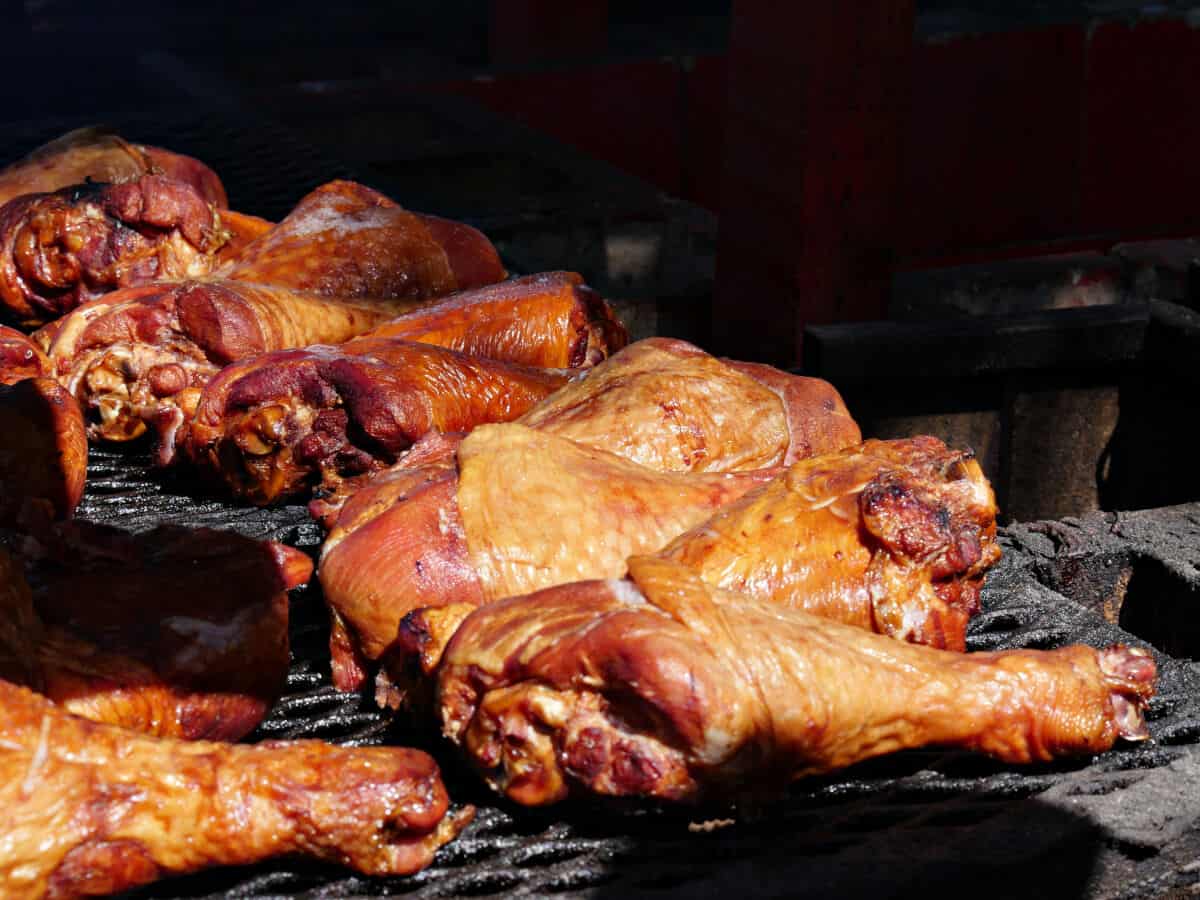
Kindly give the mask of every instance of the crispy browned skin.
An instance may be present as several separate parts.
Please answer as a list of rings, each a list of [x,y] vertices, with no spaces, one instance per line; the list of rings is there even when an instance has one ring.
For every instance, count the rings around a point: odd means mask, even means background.
[[[307,194],[284,220],[230,258],[216,273],[219,277],[273,284],[332,297],[429,298],[494,282],[506,277],[495,248],[486,237],[470,226],[411,213],[380,193],[355,182],[333,181]]]
[[[12,384],[23,379],[51,375],[53,368],[44,353],[27,335],[15,329],[0,325],[0,384]]]
[[[156,735],[192,739],[235,740],[250,732],[264,717],[282,690],[289,662],[287,590],[306,582],[313,570],[308,556],[280,544],[250,540],[231,532],[163,526],[138,536],[86,523],[72,523],[42,535],[44,557],[33,562],[29,578],[35,586],[29,602],[39,627],[25,630],[23,640],[34,649],[35,668],[20,681],[83,717]],[[236,585],[235,590],[213,591],[213,584]],[[5,577],[21,577],[11,565]],[[19,610],[19,596],[7,600]]]
[[[144,175],[130,181],[113,184],[91,183],[71,186],[52,193],[22,195],[0,206],[0,310],[7,319],[32,327],[61,316],[85,301],[113,290],[156,280],[203,276],[216,265],[216,251],[228,240],[216,211],[193,186],[161,175]]]
[[[654,337],[628,346],[521,418],[523,424],[608,450],[661,471],[734,471],[768,467],[858,443],[862,436],[835,389],[825,381],[784,373],[766,366],[726,363],[683,341]]]
[[[206,201],[219,208],[227,207],[227,198],[219,178],[210,168],[194,158],[152,146],[131,144],[113,133],[97,128],[82,128],[68,133],[34,150],[24,158],[0,170],[0,205],[18,196],[34,193],[45,193],[92,181],[110,183],[130,181],[147,174],[160,174],[190,184],[199,191]]]
[[[458,471],[437,462],[363,491],[340,517],[324,546],[319,574],[327,601],[350,630],[366,659],[377,659],[395,640],[400,619],[416,607],[482,602],[582,578],[620,576],[628,555],[655,551],[675,536],[709,517],[714,510],[770,479],[772,470],[743,473],[659,473],[613,454],[515,424],[480,426],[464,439],[457,453]]]
[[[429,431],[466,431],[481,423],[511,421],[566,382],[566,372],[534,368],[471,356],[431,344],[387,338],[354,341],[340,347],[319,346],[262,355],[225,368],[205,388],[183,440],[189,459],[211,478],[221,480],[236,496],[262,505],[302,492],[317,483],[335,484],[342,478],[384,468]]]
[[[932,744],[970,749],[1015,765],[1107,750],[1118,737],[1146,738],[1141,709],[1154,690],[1154,660],[1144,649],[1071,647],[1048,651],[1021,650],[963,655],[906,643],[711,587],[683,566],[659,560],[630,560],[632,581],[585,581],[483,606],[466,618],[450,643],[438,672],[437,697],[444,733],[461,747],[494,787],[519,803],[538,805],[558,801],[571,792],[689,801],[706,794],[769,797],[790,779],[840,768],[883,753]]]
[[[518,278],[459,293],[431,307],[402,316],[372,331],[369,336],[396,338],[431,343],[488,358],[544,368],[583,368],[597,364],[627,344],[628,334],[604,299],[585,285],[580,275],[570,272],[549,272]]]
[[[964,650],[966,624],[977,610],[984,574],[999,558],[994,495],[977,462],[965,451],[952,451],[936,438],[925,436],[902,440],[870,440],[859,446],[800,461],[768,485],[721,509],[709,520],[665,546],[662,556],[685,564],[711,584],[913,642],[954,650]]]
[[[278,287],[238,281],[207,280],[150,285],[113,292],[88,303],[36,333],[35,338],[47,351],[59,379],[85,407],[92,437],[112,441],[128,440],[143,434],[149,424],[159,432],[163,462],[173,457],[175,430],[194,409],[202,387],[223,365],[273,350],[312,344],[343,342],[413,307],[412,301],[364,301],[338,300]]]
[[[747,471],[857,444],[862,436],[835,389],[823,380],[792,375],[763,365],[718,360],[684,341],[655,337],[627,347],[533,408],[519,420],[521,424],[619,454],[658,471]],[[339,506],[359,485],[335,486],[314,508],[314,514],[327,525],[336,518]]]
[[[88,448],[82,413],[77,402],[54,379],[39,377],[22,380],[10,386],[0,387],[0,525],[11,527],[31,520],[40,522],[68,518],[73,514],[82,497],[86,477]]]
[[[469,822],[470,812],[447,816],[448,800],[435,762],[424,752],[401,748],[342,748],[315,741],[275,742],[247,746],[149,737],[82,719],[24,688],[0,681],[0,881],[11,898],[62,898],[116,893],[159,878],[216,865],[244,865],[287,854],[298,854],[345,865],[370,875],[410,874],[428,865],[437,849]]]

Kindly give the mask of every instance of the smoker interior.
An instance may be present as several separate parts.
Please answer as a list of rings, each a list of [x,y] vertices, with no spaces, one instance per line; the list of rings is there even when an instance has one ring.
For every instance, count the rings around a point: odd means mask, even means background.
[[[1148,715],[1153,740],[1096,757],[1017,770],[959,752],[908,752],[862,765],[833,777],[802,781],[767,809],[739,810],[731,824],[728,809],[668,810],[569,805],[541,812],[499,805],[428,728],[384,717],[366,696],[337,693],[329,683],[328,623],[317,585],[293,593],[292,665],[284,698],[250,739],[313,737],[349,744],[403,743],[422,747],[436,754],[455,800],[478,806],[476,821],[426,871],[409,878],[365,879],[331,866],[292,861],[208,872],[158,883],[131,895],[139,898],[398,895],[442,897],[503,895],[688,896],[888,897],[965,890],[976,896],[1159,897],[1195,885],[1200,847],[1200,678],[1189,660],[1200,654],[1200,636],[1189,635],[1188,616],[1200,586],[1200,505],[1005,529],[1003,561],[990,577],[969,640],[971,650],[1130,642],[1159,648],[1160,689]],[[282,216],[306,190],[330,178],[354,174],[287,132],[260,121],[175,113],[109,120],[124,136],[198,155],[221,173],[235,207],[269,217]],[[300,506],[252,510],[205,494],[184,478],[153,473],[145,451],[97,449],[93,451],[81,518],[139,529],[163,522],[231,528],[252,537],[280,540],[316,554],[322,534]],[[8,159],[80,122],[38,122],[0,137],[0,158]]]

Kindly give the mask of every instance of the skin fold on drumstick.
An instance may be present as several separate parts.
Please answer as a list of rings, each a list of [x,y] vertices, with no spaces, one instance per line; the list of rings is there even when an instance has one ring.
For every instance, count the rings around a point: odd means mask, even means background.
[[[88,182],[49,193],[21,195],[0,206],[0,315],[26,327],[36,327],[112,290],[159,280],[203,277],[219,263],[217,252],[230,240],[216,209],[191,185],[159,175],[142,175],[134,180],[113,184]]]
[[[709,586],[683,565],[660,559],[630,560],[631,580],[578,582],[480,607],[460,625],[438,668],[436,708],[445,732],[496,790],[520,804],[543,805],[577,794],[687,802],[705,798],[769,798],[790,781],[902,749],[934,745],[977,751],[1014,765],[1106,751],[1119,739],[1146,739],[1142,710],[1154,690],[1155,664],[1148,651],[1125,646],[960,654],[906,643]]]
[[[616,455],[517,424],[478,426],[458,447],[456,468],[436,459],[428,470],[413,469],[408,481],[394,477],[355,496],[324,545],[320,567],[322,590],[336,618],[332,646],[335,684],[344,690],[356,687],[365,675],[364,660],[376,660],[396,641],[398,624],[409,611],[422,606],[473,605],[565,581],[622,575],[628,555],[655,551],[675,536],[707,519],[716,509],[769,480],[778,470],[743,472],[658,472]]]
[[[196,159],[158,147],[134,144],[103,128],[89,127],[67,133],[31,151],[27,156],[0,169],[0,206],[20,195],[53,192],[63,188],[88,182],[117,183],[132,181],[144,175],[160,175],[189,184],[199,192],[206,202],[222,210],[228,205],[225,191],[218,176],[208,166]]]
[[[80,521],[40,532],[34,557],[27,545],[28,574],[0,549],[0,612],[7,621],[21,624],[0,637],[0,676],[35,689],[76,715],[149,734],[189,739],[238,740],[260,723],[282,691],[289,663],[287,591],[308,581],[312,562],[301,552],[277,543],[255,541],[227,531],[161,526],[138,536]],[[236,590],[213,592],[213,584],[237,585]]]
[[[217,865],[247,865],[290,853],[336,863],[369,875],[408,875],[429,865],[437,849],[465,827],[474,810],[451,811],[437,765],[429,755],[413,749],[385,747],[343,748],[313,740],[240,745],[150,737],[76,717],[28,689],[0,680],[0,882],[9,898],[66,898],[117,893],[157,879]]]
[[[52,378],[39,377],[20,380],[10,385],[0,385],[0,515],[0,527],[25,527],[35,523],[70,518],[82,499],[86,478],[88,451],[84,419],[78,403]]]

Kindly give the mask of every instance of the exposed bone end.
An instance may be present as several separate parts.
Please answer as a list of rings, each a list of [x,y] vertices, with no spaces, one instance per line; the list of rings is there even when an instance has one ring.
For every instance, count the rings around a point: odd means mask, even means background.
[[[1144,648],[1121,645],[1115,645],[1098,652],[1099,666],[1112,693],[1111,697],[1114,719],[1121,737],[1130,741],[1147,741],[1151,737],[1144,718],[1144,711],[1149,699],[1154,695],[1157,670],[1153,656]]]

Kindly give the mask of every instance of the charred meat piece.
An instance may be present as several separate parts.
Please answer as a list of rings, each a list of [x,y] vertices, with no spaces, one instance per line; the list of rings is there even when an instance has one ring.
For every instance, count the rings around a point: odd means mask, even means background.
[[[24,158],[0,170],[0,206],[17,196],[35,193],[50,193],[63,188],[88,182],[118,183],[135,180],[144,175],[159,174],[190,185],[198,191],[205,201],[219,208],[227,207],[226,194],[219,178],[208,166],[193,158],[157,147],[133,144],[102,128],[82,128],[68,133],[35,149]]]
[[[144,175],[134,180],[115,184],[89,183],[68,187],[52,193],[22,195],[0,206],[0,307],[7,319],[32,327],[65,314],[87,300],[116,289],[158,280],[197,277],[207,274],[216,264],[216,251],[228,240],[216,211],[193,186],[161,175]]]
[[[435,762],[424,752],[401,748],[342,748],[316,741],[276,742],[247,746],[149,737],[82,719],[24,688],[0,680],[0,871],[6,896],[63,898],[116,893],[156,879],[212,866],[249,864],[290,853],[338,863],[370,875],[410,874],[427,866],[439,846],[452,839],[470,818],[470,810],[448,815],[448,799]]]
[[[511,421],[561,386],[568,376],[560,370],[535,369],[467,355],[429,344],[381,338],[354,341],[341,347],[318,347],[268,354],[223,369],[204,390],[183,440],[188,458],[206,474],[222,481],[237,496],[262,505],[296,494],[323,480],[326,484],[385,467],[430,431],[465,431],[481,423]]]
[[[4,676],[41,692],[69,711],[89,719],[156,735],[189,739],[237,740],[260,723],[282,690],[288,667],[288,590],[306,582],[312,571],[308,556],[280,544],[255,541],[231,532],[163,526],[139,536],[79,521],[42,533],[27,576],[34,590],[23,589],[23,575],[10,560],[0,575],[6,587],[3,617],[25,623],[17,640],[33,662],[25,677]],[[234,590],[213,590],[213,584],[236,585]]]
[[[88,303],[36,333],[34,337],[45,348],[60,382],[79,400],[88,417],[91,438],[120,442],[138,437],[151,427],[159,433],[162,462],[173,458],[175,430],[194,409],[201,389],[222,366],[269,351],[318,343],[341,343],[413,308],[413,302],[398,300],[370,302],[329,298],[278,287],[224,279],[151,285],[114,292]]]
[[[365,488],[351,500],[323,547],[320,577],[326,600],[354,637],[349,641],[369,660],[377,659],[395,641],[400,620],[414,608],[465,603],[474,605],[560,583],[591,577],[623,576],[628,555],[655,551],[681,533],[707,519],[716,509],[769,480],[776,470],[735,473],[658,472],[611,453],[515,424],[479,426],[461,442],[455,470],[440,460]],[[357,671],[361,666],[335,658],[335,673]],[[346,638],[336,634],[331,646],[342,657]],[[346,676],[337,682],[344,690],[354,686],[355,679]]]
[[[0,325],[0,385],[12,384],[23,379],[51,375],[54,369],[43,352],[32,339],[20,331]]]
[[[467,225],[407,211],[381,193],[354,182],[333,181],[307,194],[285,219],[230,257],[216,273],[218,277],[277,285],[331,297],[430,298],[499,281],[507,275],[492,244],[483,234]]]
[[[1118,738],[1147,738],[1141,711],[1154,690],[1155,664],[1147,650],[1118,646],[1099,651],[1088,647],[961,654],[917,646],[712,587],[683,566],[663,560],[630,560],[631,581],[584,581],[484,606],[467,617],[449,644],[437,675],[437,701],[442,727],[495,789],[521,804],[552,804],[572,793],[680,801],[709,796],[769,798],[789,781],[904,748],[939,745],[978,751],[1008,763],[1021,764],[1108,750]]]
[[[721,509],[709,520],[673,540],[660,555],[687,565],[711,584],[913,642],[959,651],[964,650],[966,624],[979,608],[979,594],[986,570],[999,561],[994,494],[977,462],[965,451],[952,451],[936,438],[925,436],[902,440],[870,440],[859,446],[800,461],[768,485]]]
[[[88,447],[82,413],[77,402],[54,379],[39,377],[22,380],[10,386],[0,385],[0,525],[10,527],[70,518],[82,498],[86,476]]]
[[[787,374],[767,366],[722,361],[683,341],[654,337],[631,345],[535,408],[520,420],[523,424],[610,451],[661,471],[735,471],[769,467],[859,443],[862,437],[836,389],[823,380]]]
[[[550,272],[509,280],[478,289],[458,293],[433,306],[400,317],[372,331],[367,337],[397,338],[435,344],[490,359],[546,368],[584,368],[597,364],[627,344],[627,332],[604,299],[585,285],[578,273]]]

